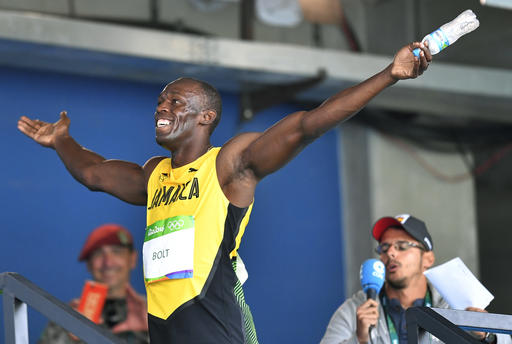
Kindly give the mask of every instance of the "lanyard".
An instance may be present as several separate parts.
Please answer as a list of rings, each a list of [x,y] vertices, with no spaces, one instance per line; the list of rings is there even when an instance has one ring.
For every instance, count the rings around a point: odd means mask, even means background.
[[[391,341],[392,344],[399,344],[398,334],[395,327],[393,322],[389,314],[386,311],[387,326],[388,324],[389,333]],[[424,306],[428,307],[432,307],[432,303],[430,290],[427,287],[427,292],[425,296],[424,302]],[[387,298],[384,294],[383,298],[383,302],[385,307],[387,304]]]

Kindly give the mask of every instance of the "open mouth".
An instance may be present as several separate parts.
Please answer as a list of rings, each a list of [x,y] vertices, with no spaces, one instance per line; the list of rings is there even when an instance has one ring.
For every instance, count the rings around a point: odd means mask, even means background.
[[[171,124],[171,121],[167,119],[158,119],[156,125],[157,128],[161,128],[167,126]]]
[[[386,266],[386,271],[391,272],[393,272],[397,270],[399,266],[399,265],[395,263],[390,263],[392,264],[388,264],[387,268]]]

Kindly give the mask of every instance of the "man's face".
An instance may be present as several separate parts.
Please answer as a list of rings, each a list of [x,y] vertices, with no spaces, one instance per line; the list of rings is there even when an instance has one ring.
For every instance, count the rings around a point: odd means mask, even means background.
[[[423,271],[431,265],[430,256],[434,257],[432,252],[425,252],[419,248],[415,247],[411,247],[406,250],[402,251],[396,249],[393,244],[399,241],[405,241],[420,244],[415,239],[402,229],[390,227],[383,233],[380,244],[386,243],[391,245],[387,252],[380,254],[380,260],[386,265],[386,282],[392,287],[396,289],[402,289],[407,287],[412,280],[423,277]],[[426,253],[428,256],[426,260],[423,258]]]
[[[159,97],[155,115],[155,131],[157,143],[171,150],[177,149],[181,144],[185,144],[190,141],[194,140],[195,130],[198,120],[199,113],[202,107],[203,96],[199,85],[193,81],[185,79],[186,80],[178,80],[167,85],[161,93]]]
[[[116,291],[124,289],[130,278],[130,272],[135,267],[136,261],[136,255],[135,251],[131,250],[127,247],[118,245],[105,245],[93,251],[88,259],[87,264],[89,270],[94,280],[108,285],[110,294],[115,293]]]

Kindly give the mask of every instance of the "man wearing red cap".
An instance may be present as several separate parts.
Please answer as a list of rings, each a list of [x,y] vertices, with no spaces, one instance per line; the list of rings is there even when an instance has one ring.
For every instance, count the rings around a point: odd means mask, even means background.
[[[403,214],[392,217],[384,217],[378,220],[373,227],[372,234],[379,244],[376,249],[380,259],[386,267],[385,282],[376,300],[368,299],[366,294],[361,290],[348,299],[336,310],[329,323],[321,344],[358,343],[391,344],[408,344],[405,317],[405,310],[410,307],[417,306],[425,306],[439,308],[449,308],[448,304],[426,278],[423,272],[434,264],[435,258],[433,250],[433,242],[424,222],[415,217],[408,214]],[[503,335],[496,336],[491,333],[475,332],[474,335],[484,343],[511,343],[510,337]],[[419,339],[419,343],[441,343],[438,339],[427,332],[423,332]],[[466,310],[486,312],[484,310],[468,306]]]
[[[130,284],[130,273],[136,267],[137,254],[133,246],[133,237],[127,229],[117,224],[104,224],[91,232],[86,241],[78,257],[78,261],[85,261],[94,281],[102,283],[108,287],[107,297],[101,313],[100,326],[104,326],[121,338],[125,339],[128,343],[141,344],[149,342],[146,304],[145,298],[134,291]],[[43,344],[54,344],[79,343],[78,339],[54,323],[50,323],[43,333],[38,343]],[[77,308],[79,300],[72,300],[72,306]]]

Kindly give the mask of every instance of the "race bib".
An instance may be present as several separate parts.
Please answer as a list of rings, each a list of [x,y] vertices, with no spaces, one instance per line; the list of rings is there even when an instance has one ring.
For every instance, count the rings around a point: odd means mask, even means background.
[[[176,216],[163,220],[157,221],[146,228],[143,250],[143,256],[144,276],[147,283],[153,283],[162,280],[168,279],[191,278],[193,275],[194,232],[194,220],[193,216]]]

